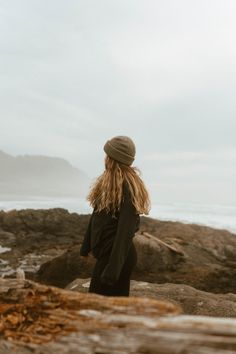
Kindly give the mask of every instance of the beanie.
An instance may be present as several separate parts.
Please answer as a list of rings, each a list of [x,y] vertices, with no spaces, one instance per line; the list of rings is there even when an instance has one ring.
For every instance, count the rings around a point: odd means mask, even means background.
[[[116,136],[106,142],[103,149],[109,157],[113,158],[115,160],[127,165],[131,165],[134,160],[136,151],[135,145],[131,138],[127,136]]]

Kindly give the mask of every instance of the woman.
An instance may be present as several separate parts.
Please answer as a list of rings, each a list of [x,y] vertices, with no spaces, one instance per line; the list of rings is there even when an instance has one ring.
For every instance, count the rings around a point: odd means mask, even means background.
[[[90,284],[89,291],[94,293],[111,296],[129,296],[130,286],[130,279],[132,271],[137,261],[137,254],[132,240],[136,231],[138,231],[140,222],[140,214],[148,214],[150,209],[150,202],[148,192],[142,180],[139,175],[140,171],[135,167],[131,167],[135,157],[136,150],[135,145],[131,138],[124,136],[116,136],[106,142],[104,146],[105,155],[105,171],[97,179],[93,185],[87,198],[93,208],[93,212],[90,218],[89,223],[80,251],[80,255],[86,259],[90,252],[97,260],[93,272]]]

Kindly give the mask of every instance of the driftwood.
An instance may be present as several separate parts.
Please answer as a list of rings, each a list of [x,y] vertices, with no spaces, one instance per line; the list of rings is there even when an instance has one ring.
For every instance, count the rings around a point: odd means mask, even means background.
[[[161,240],[157,237],[147,232],[143,231],[141,234],[145,236],[150,239],[154,240],[161,245],[166,247],[173,252],[177,253],[184,256],[186,254],[179,248],[177,248],[173,246],[168,244],[165,242]]]
[[[93,294],[83,294],[40,285],[29,281],[0,280],[0,354],[11,354],[15,353],[24,354],[51,354],[56,352],[62,354],[83,353],[90,354],[97,353],[116,354],[120,353],[175,354],[179,353],[192,354],[228,354],[236,352],[236,319],[214,318],[203,316],[193,316],[181,315],[181,309],[167,302],[135,297],[126,298],[105,297]]]

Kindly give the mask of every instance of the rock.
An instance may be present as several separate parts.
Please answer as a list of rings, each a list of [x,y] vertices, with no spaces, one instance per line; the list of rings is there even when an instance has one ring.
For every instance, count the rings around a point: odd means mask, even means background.
[[[138,234],[134,237],[134,242],[138,255],[137,272],[142,272],[155,273],[162,271],[175,271],[178,264],[184,261],[183,256],[175,252],[170,251],[169,247],[164,247],[162,244],[158,243],[156,237],[147,237],[146,235]]]
[[[183,251],[183,257],[158,244],[155,245],[153,240],[149,242],[144,240],[138,235],[135,237],[136,247],[138,251],[138,264],[133,275],[133,279],[144,281],[159,283],[164,283],[168,282],[189,285],[195,288],[209,292],[220,293],[236,292],[236,266],[235,262],[236,248],[236,239],[235,235],[225,230],[214,229],[210,227],[193,224],[184,224],[179,222],[159,221],[148,218],[143,218],[140,232],[147,231],[159,239],[173,246],[176,246]]]
[[[94,294],[84,294],[42,285],[27,281],[5,280],[0,279],[0,328],[1,332],[0,347],[0,353],[9,354],[17,353],[32,354],[52,354],[56,352],[62,354],[75,354],[84,353],[88,354],[103,353],[115,354],[122,353],[177,354],[181,353],[190,354],[227,354],[236,352],[236,320],[216,317],[182,315],[179,307],[168,302],[148,298],[130,297],[106,297]]]
[[[184,253],[180,254],[172,251],[167,247],[161,244],[155,240],[156,234],[151,239],[138,232],[134,239],[135,246],[138,254],[138,262],[132,276],[133,280],[145,281],[153,283],[168,283],[185,284],[204,291],[216,293],[221,293],[236,292],[236,270],[235,263],[230,262],[230,259],[225,260],[224,251],[225,247],[222,245],[222,250],[216,253],[204,246],[211,241],[207,238],[208,228],[206,228],[206,234],[196,234],[194,240],[190,242],[185,237],[185,242],[177,243],[175,234],[174,242],[169,238],[162,237],[158,233],[158,237],[164,241],[174,245],[178,244],[178,249]],[[86,278],[91,276],[94,263],[84,264],[79,256],[79,247],[74,249],[50,261],[41,267],[36,276],[36,280],[43,283],[64,287],[73,280],[73,276],[80,278]],[[226,234],[221,239],[222,244],[228,242],[233,244],[236,250],[236,236]],[[217,229],[215,237],[221,237]],[[217,245],[220,240],[215,240]],[[77,270],[72,272],[71,269]],[[70,264],[70,268],[67,265]]]
[[[40,268],[36,274],[34,278],[37,281],[47,284],[57,286],[63,288],[70,282],[77,278],[78,276],[82,277],[86,277],[88,273],[92,274],[92,270],[95,263],[95,259],[89,258],[89,262],[84,261],[79,254],[79,249],[77,246],[73,251],[69,251],[60,256],[53,259],[43,264]]]
[[[11,251],[1,255],[1,259],[8,262],[10,267],[14,270],[18,267],[23,267],[29,276],[33,277],[32,272],[38,271],[39,266],[48,260],[60,255],[71,248],[72,249],[80,244],[87,227],[89,215],[79,215],[75,213],[69,213],[67,210],[60,208],[45,210],[35,210],[31,209],[19,210],[14,210],[6,212],[0,210],[0,245],[6,247],[11,247]],[[6,274],[5,269],[0,265],[0,275]],[[37,267],[33,266],[31,260],[37,258]],[[29,272],[31,269],[31,275]]]
[[[170,250],[169,248],[155,241],[155,236],[169,244],[175,245],[177,238],[163,238],[163,234],[153,235],[152,238],[148,238],[144,235],[140,234],[135,235],[134,241],[138,255],[138,263],[133,275],[133,279],[144,281],[159,283],[163,283],[170,282],[187,284],[200,289],[208,291],[217,292],[217,289],[213,288],[209,281],[209,276],[215,276],[215,273],[223,269],[222,265],[219,265],[219,260],[215,258],[213,260],[213,254],[202,248],[195,247],[186,240],[179,248],[183,251],[184,256]],[[216,285],[218,288],[218,284],[213,284]]]
[[[147,297],[170,302],[181,307],[184,314],[193,315],[203,315],[221,317],[236,317],[236,294],[229,293],[227,294],[214,294],[198,290],[190,286],[182,284],[170,284],[172,283],[158,284],[131,280],[130,296]],[[76,291],[83,293],[87,293],[89,288],[90,278],[85,279],[77,279],[67,285],[66,289]]]
[[[228,258],[234,261],[236,261],[236,258],[235,247],[229,244],[226,244],[225,246],[225,250],[224,248],[226,258]]]
[[[73,291],[76,291],[82,293],[88,293],[88,290],[91,278],[84,279],[80,279],[78,278],[74,280],[65,287],[65,289]],[[131,281],[131,285],[132,283],[134,281]]]
[[[8,231],[14,233],[24,232],[28,233],[33,232],[37,232],[42,233],[42,242],[45,235],[68,236],[73,239],[83,236],[82,235],[86,229],[88,221],[89,215],[80,215],[76,213],[70,213],[66,210],[62,208],[54,208],[52,209],[40,209],[36,210],[32,209],[15,210],[7,211],[9,212],[0,211],[0,226],[3,230]]]
[[[10,246],[11,246],[11,247],[15,245],[16,240],[16,236],[14,235],[15,234],[10,232],[4,231],[0,229],[0,236],[1,244],[4,244],[5,247]]]

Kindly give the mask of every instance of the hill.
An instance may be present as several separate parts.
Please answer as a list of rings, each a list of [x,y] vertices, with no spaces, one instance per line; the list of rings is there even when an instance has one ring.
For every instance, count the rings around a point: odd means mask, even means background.
[[[27,197],[37,196],[42,197],[75,197],[82,196],[86,186],[88,185],[88,177],[81,171],[73,166],[66,160],[61,158],[38,155],[22,155],[14,157],[0,150],[0,198]]]

